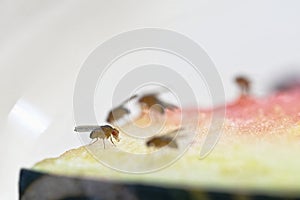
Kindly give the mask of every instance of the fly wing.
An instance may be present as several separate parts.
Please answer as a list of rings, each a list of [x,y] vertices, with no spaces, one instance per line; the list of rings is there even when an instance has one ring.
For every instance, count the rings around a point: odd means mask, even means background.
[[[178,128],[174,130],[167,133],[166,132],[167,135],[171,134],[175,134],[179,131],[181,131],[186,130],[182,127]]]
[[[90,132],[96,129],[98,129],[101,127],[97,125],[84,125],[82,126],[76,126],[74,130],[76,132]]]
[[[169,93],[170,92],[167,88],[163,87],[162,88],[158,88],[154,90],[150,90],[143,94],[144,95],[149,95],[156,96],[156,97],[160,95],[165,93]]]
[[[163,137],[169,140],[171,140],[168,144],[169,147],[177,149],[178,147],[177,139],[179,139],[183,137],[185,137],[188,135],[180,133],[181,132],[185,130],[185,129],[181,127],[181,128],[176,129],[165,134]]]
[[[178,147],[178,145],[176,141],[174,140],[172,140],[168,145],[169,147],[177,149]]]
[[[134,99],[138,97],[138,95],[136,94],[132,96],[123,101],[123,102],[116,108],[121,107],[123,108],[125,104],[126,104]]]
[[[181,127],[181,128],[176,129],[172,131],[166,133],[161,137],[171,138],[180,137],[184,136],[178,133],[178,132],[182,131],[185,129]]]
[[[158,103],[165,109],[174,110],[178,109],[178,106],[168,103],[161,101]]]
[[[122,104],[128,103],[130,101],[138,97],[138,95],[134,94],[136,95],[134,95],[130,97],[124,101],[123,102]]]

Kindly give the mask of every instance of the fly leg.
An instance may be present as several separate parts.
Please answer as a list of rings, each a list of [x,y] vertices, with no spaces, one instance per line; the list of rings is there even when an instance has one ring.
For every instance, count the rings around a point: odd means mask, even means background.
[[[114,146],[116,146],[113,141],[111,136],[110,139],[110,140]]]
[[[103,138],[102,141],[103,139],[103,145],[105,150],[105,142]]]
[[[98,141],[98,138],[96,138],[96,139],[93,143],[93,139],[89,145],[91,145]]]

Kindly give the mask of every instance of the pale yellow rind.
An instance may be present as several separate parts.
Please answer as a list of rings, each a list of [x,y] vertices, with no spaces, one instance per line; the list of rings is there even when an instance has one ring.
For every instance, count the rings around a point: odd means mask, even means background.
[[[239,134],[239,132],[227,128],[217,145],[211,153],[203,159],[199,159],[201,145],[207,131],[203,128],[197,132],[196,141],[181,158],[170,166],[155,172],[143,174],[134,174],[118,172],[103,165],[96,160],[84,146],[79,148],[68,151],[57,158],[46,159],[36,164],[33,168],[35,170],[57,174],[92,178],[97,179],[105,179],[132,182],[142,182],[154,184],[184,185],[205,188],[232,189],[258,190],[276,192],[284,192],[288,194],[296,193],[300,187],[300,161],[299,157],[300,153],[300,123],[289,126],[291,128],[276,131],[271,134],[259,135]],[[150,153],[158,149],[147,148],[144,143],[131,141],[131,139],[121,132],[121,142],[117,144],[119,149],[125,149],[131,152],[137,152]],[[109,156],[109,152],[112,147],[107,141],[107,148],[103,150],[102,140],[89,147],[96,151],[107,152],[105,155]],[[121,154],[120,157],[114,157],[115,160],[121,160],[120,165],[133,165],[132,161],[124,162]],[[166,147],[172,156],[178,150]],[[179,146],[182,142],[178,139]]]

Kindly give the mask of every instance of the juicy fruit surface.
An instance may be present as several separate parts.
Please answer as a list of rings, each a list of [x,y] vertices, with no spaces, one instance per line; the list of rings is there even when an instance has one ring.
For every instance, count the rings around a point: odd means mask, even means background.
[[[299,157],[300,151],[300,88],[295,88],[287,91],[279,92],[263,98],[255,98],[247,96],[243,96],[226,106],[226,115],[223,127],[223,133],[213,151],[203,159],[199,158],[202,143],[208,132],[209,120],[211,111],[196,111],[201,113],[202,120],[196,134],[195,140],[185,154],[173,164],[155,172],[137,175],[119,172],[102,165],[91,155],[89,150],[93,149],[93,152],[105,152],[104,156],[110,157],[110,148],[105,149],[101,146],[102,140],[86,148],[86,146],[68,151],[57,158],[47,159],[36,164],[32,169],[65,175],[71,175],[114,180],[146,182],[153,184],[176,184],[201,187],[206,187],[255,190],[278,192],[297,193],[300,187],[300,161]],[[147,148],[144,142],[137,142],[133,141],[121,131],[121,140],[116,147],[132,152],[141,152],[146,153],[154,150]],[[168,128],[171,129],[177,126],[178,113],[167,113],[168,123]],[[130,160],[124,161],[121,156],[112,159],[123,161],[119,165],[139,165]],[[142,124],[150,120],[144,115],[136,122]],[[170,156],[178,150],[166,147]],[[132,129],[133,124],[126,124],[124,129]],[[163,154],[162,159],[166,158],[169,154]],[[180,147],[180,140],[178,141]]]
[[[238,126],[243,133],[246,130],[256,134],[270,134],[274,132],[278,132],[278,128],[283,130],[288,128],[292,125],[296,125],[300,120],[300,89],[298,88],[283,92],[277,93],[266,98],[255,99],[251,97],[242,97],[235,102],[228,105],[226,111],[227,115],[227,119],[233,122],[233,126]]]

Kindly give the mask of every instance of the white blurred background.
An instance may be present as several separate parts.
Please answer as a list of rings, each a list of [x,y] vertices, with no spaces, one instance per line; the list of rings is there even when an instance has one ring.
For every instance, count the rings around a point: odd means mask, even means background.
[[[241,73],[248,75],[254,83],[254,94],[261,95],[266,93],[272,81],[282,73],[291,70],[300,70],[300,1],[292,0],[213,1],[209,0],[203,1],[163,1],[159,0],[149,1],[85,1],[81,0],[46,1],[30,0],[26,1],[16,0],[0,0],[0,89],[2,96],[0,103],[0,127],[1,139],[0,144],[1,160],[0,199],[17,199],[18,175],[21,167],[30,167],[36,162],[44,158],[57,156],[69,149],[80,146],[80,142],[73,130],[74,126],[72,102],[75,81],[81,65],[90,53],[97,45],[116,34],[133,29],[149,27],[167,28],[183,34],[197,42],[203,47],[214,62],[222,78],[225,88],[227,101],[232,100],[236,95],[237,90],[232,80],[234,76]]]

